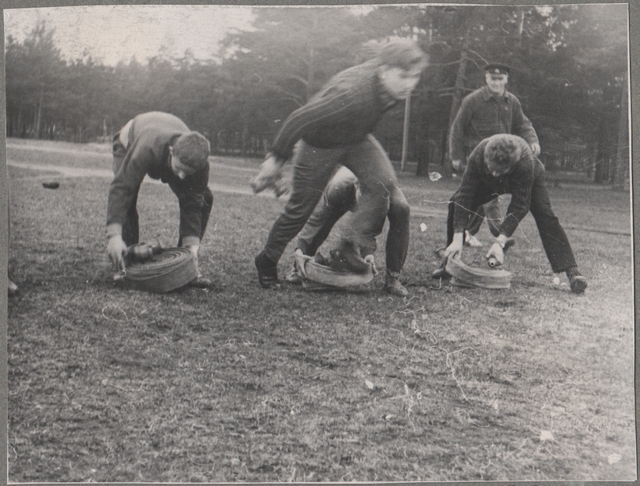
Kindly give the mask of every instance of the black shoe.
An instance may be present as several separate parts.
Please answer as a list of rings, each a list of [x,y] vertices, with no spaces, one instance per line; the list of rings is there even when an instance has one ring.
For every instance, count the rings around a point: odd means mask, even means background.
[[[201,289],[207,289],[211,287],[212,285],[212,281],[207,278],[200,276],[198,276],[188,284],[189,287]]]
[[[431,275],[431,278],[436,279],[449,279],[453,276],[446,271],[444,266],[442,266],[434,271]]]
[[[339,271],[355,273],[365,273],[370,269],[370,265],[363,259],[352,243],[348,242],[343,244],[339,249],[329,251],[333,261],[330,266],[335,270]]]
[[[587,280],[584,276],[580,275],[574,275],[570,280],[570,287],[572,292],[580,294],[584,292],[587,287]]]
[[[274,262],[267,257],[262,250],[255,258],[255,263],[258,273],[259,284],[264,288],[278,289],[282,287],[278,279],[277,272],[277,262]]]
[[[398,273],[392,272],[387,271],[386,276],[385,283],[383,289],[392,295],[400,297],[405,297],[409,295],[409,292],[405,286],[399,281],[399,277]]]

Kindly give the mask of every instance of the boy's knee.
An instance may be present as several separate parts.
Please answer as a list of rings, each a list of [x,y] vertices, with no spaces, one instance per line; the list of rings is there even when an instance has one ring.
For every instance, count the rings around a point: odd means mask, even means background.
[[[307,221],[313,212],[317,203],[317,201],[311,205],[311,201],[304,201],[292,202],[291,200],[286,204],[281,216],[287,219],[295,221],[303,220],[305,222]]]
[[[399,189],[390,197],[389,215],[396,218],[409,219],[410,217],[410,206],[403,193]]]
[[[207,188],[207,189],[204,193],[204,200],[207,206],[211,207],[213,205],[214,197],[211,191]]]
[[[409,204],[405,201],[397,202],[392,201],[390,205],[389,212],[389,217],[398,220],[410,220],[410,208]]]

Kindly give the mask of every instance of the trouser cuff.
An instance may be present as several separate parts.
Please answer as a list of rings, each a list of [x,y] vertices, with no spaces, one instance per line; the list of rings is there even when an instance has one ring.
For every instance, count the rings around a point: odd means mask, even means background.
[[[271,262],[275,265],[277,265],[281,255],[276,255],[272,254],[269,250],[265,248],[262,252],[263,257],[270,261]]]
[[[577,266],[573,266],[565,270],[565,272],[568,278],[570,279],[581,274]]]
[[[398,279],[400,278],[400,274],[399,270],[398,272],[387,269],[386,272],[386,274],[388,278]]]

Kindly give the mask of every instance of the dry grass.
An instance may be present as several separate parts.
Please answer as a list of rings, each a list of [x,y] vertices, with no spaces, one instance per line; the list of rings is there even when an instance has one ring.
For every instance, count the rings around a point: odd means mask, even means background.
[[[636,470],[633,364],[634,343],[630,237],[573,230],[567,231],[590,286],[583,297],[570,294],[566,285],[555,285],[530,216],[522,226],[506,263],[514,273],[513,288],[506,291],[462,289],[428,279],[436,263],[433,250],[444,243],[443,208],[456,182],[433,182],[400,176],[410,202],[428,212],[413,215],[411,247],[404,274],[412,295],[404,301],[382,293],[380,276],[365,288],[350,292],[307,292],[292,286],[280,293],[258,288],[253,261],[283,203],[272,198],[216,192],[214,210],[202,251],[201,267],[216,283],[212,291],[185,290],[163,295],[123,290],[114,284],[104,254],[104,223],[108,177],[62,178],[59,190],[45,190],[40,183],[53,174],[10,166],[13,222],[9,264],[23,293],[9,302],[8,345],[9,399],[9,479],[16,482],[144,482],[301,481],[634,480]],[[550,190],[555,208],[564,224],[629,229],[629,196],[579,185]],[[177,202],[166,186],[146,183],[139,198],[143,238],[160,238],[173,244],[177,237]],[[109,169],[110,157],[68,153],[16,150],[9,143],[8,161]],[[227,168],[235,159],[215,159],[210,181],[245,189],[251,173]],[[283,275],[290,265],[291,248],[279,266]],[[482,254],[468,251],[466,260],[479,263]],[[257,167],[259,161],[242,161],[243,168]]]

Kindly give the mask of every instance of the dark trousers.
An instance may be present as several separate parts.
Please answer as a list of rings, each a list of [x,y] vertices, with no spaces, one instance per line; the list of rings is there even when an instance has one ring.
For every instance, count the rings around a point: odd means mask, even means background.
[[[139,216],[137,210],[137,202],[139,186],[131,204],[127,210],[125,222],[122,227],[122,236],[123,240],[128,247],[139,242]],[[201,210],[202,215],[201,222],[201,231],[199,236],[201,240],[205,233],[213,203],[213,195],[208,187],[203,194],[205,204],[202,205]],[[125,147],[120,143],[116,134],[113,145],[113,170],[115,174],[122,164],[126,153]],[[181,246],[182,242],[182,232],[180,231],[177,247]]]
[[[476,212],[474,212],[470,220],[467,230],[472,236],[478,233],[483,222],[486,218],[491,234],[495,237],[499,236],[500,230],[501,215],[498,201],[498,197],[486,204],[478,207]]]
[[[298,144],[293,160],[293,177],[291,194],[282,214],[276,220],[270,232],[264,251],[269,259],[277,262],[288,244],[302,229],[313,212],[337,166],[343,165],[352,171],[359,180],[361,195],[356,209],[347,216],[345,239],[351,242],[365,254],[372,254],[376,248],[376,237],[381,233],[387,216],[390,223],[386,247],[387,269],[398,273],[403,267],[409,245],[410,217],[409,205],[399,186],[394,169],[384,150],[374,137],[369,135],[363,142],[346,147],[323,149],[313,147],[303,141]]]
[[[305,250],[305,255],[314,256],[319,248],[328,237],[335,224],[339,221],[342,216],[348,212],[348,207],[342,206],[333,206],[329,205],[323,200],[313,213],[303,228],[298,239],[307,237],[306,232],[311,237]]]
[[[554,273],[558,273],[577,266],[574,255],[566,234],[559,221],[552,209],[548,193],[545,186],[543,173],[534,180],[531,192],[531,198],[530,211],[536,223],[543,246]],[[495,198],[495,191],[487,190],[480,188],[474,199],[471,209],[472,213],[477,211],[480,206]],[[453,241],[454,229],[454,213],[456,206],[454,201],[457,191],[451,199],[448,206],[447,231],[447,246]]]

